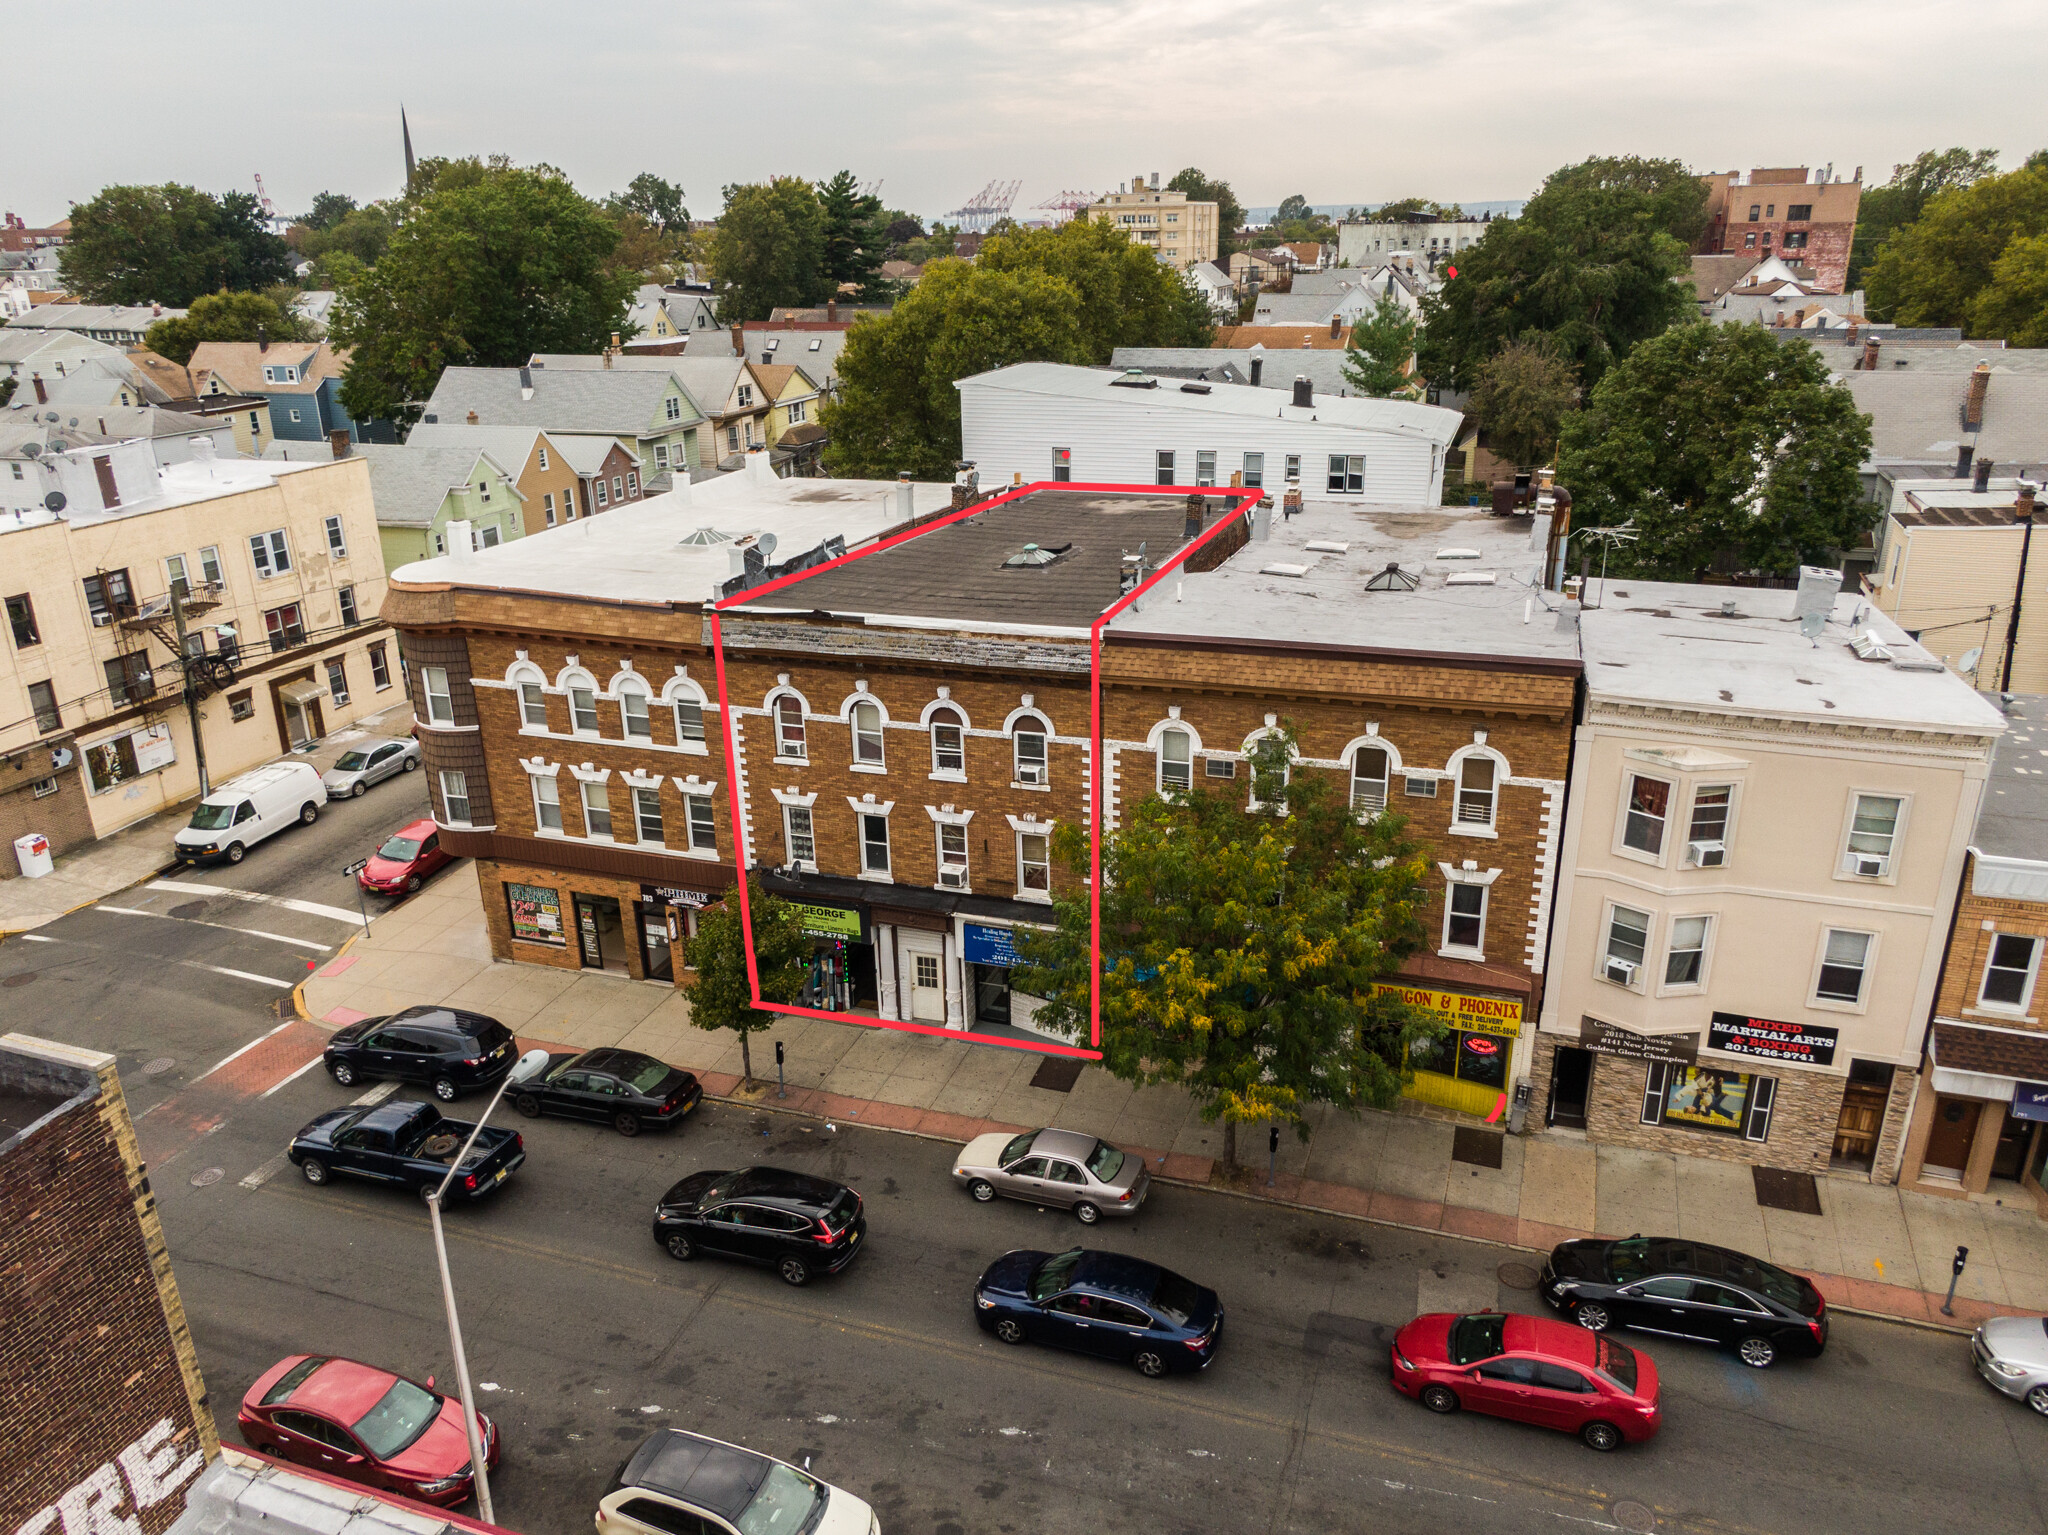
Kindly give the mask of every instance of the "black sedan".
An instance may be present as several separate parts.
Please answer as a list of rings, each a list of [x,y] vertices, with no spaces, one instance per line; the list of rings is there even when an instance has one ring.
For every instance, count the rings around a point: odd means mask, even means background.
[[[734,1171],[701,1171],[681,1180],[663,1195],[655,1210],[654,1237],[675,1259],[687,1261],[705,1253],[773,1266],[785,1282],[800,1287],[817,1273],[834,1274],[851,1262],[864,1243],[866,1227],[861,1197],[848,1187],[824,1179],[768,1166]]]
[[[513,1101],[520,1113],[531,1118],[551,1113],[609,1124],[622,1135],[635,1136],[645,1127],[664,1127],[680,1123],[702,1101],[702,1087],[695,1075],[635,1051],[607,1047],[578,1054],[551,1054],[544,1072],[520,1088]]]
[[[1039,1342],[1131,1363],[1147,1377],[1204,1369],[1212,1361],[1224,1318],[1217,1294],[1153,1263],[1124,1255],[1076,1248],[1056,1255],[1026,1250],[1009,1252],[989,1265],[974,1290],[977,1323],[1005,1343]]]
[[[1823,1297],[1807,1279],[1766,1262],[1726,1248],[1685,1240],[1636,1236],[1617,1241],[1590,1239],[1570,1241],[1556,1247],[1544,1267],[1539,1288],[1546,1301],[1595,1333],[1614,1326],[1733,1347],[1743,1363],[1761,1370],[1782,1357],[1819,1356],[1827,1341],[1828,1321]]]

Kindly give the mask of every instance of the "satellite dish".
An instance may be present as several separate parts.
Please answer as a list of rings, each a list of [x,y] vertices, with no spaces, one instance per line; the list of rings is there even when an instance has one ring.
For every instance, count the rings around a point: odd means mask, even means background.
[[[77,428],[80,424],[80,420],[76,417],[71,417],[68,424],[72,428]]]
[[[53,513],[60,513],[67,504],[67,498],[62,491],[51,491],[46,495],[44,502],[46,509]]]
[[[1979,646],[1970,650],[1963,655],[1957,663],[1956,670],[1963,674],[1975,674],[1983,654],[1983,647]]]
[[[26,457],[33,459],[39,457],[43,450],[41,444],[32,441],[22,444],[21,450]]]
[[[774,534],[764,532],[758,537],[757,546],[764,562],[770,558],[777,546],[778,540]]]

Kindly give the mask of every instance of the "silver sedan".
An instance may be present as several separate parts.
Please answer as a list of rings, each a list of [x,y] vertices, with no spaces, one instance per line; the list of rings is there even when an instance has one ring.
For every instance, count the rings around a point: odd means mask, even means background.
[[[1093,1224],[1103,1216],[1135,1214],[1149,1189],[1150,1177],[1142,1159],[1089,1135],[1057,1129],[1042,1129],[1009,1136],[997,1132],[978,1136],[962,1149],[952,1169],[954,1180],[984,1204],[1000,1195],[1047,1206],[1071,1209],[1083,1224]]]
[[[322,783],[329,800],[359,796],[369,786],[400,773],[413,771],[421,765],[421,752],[418,741],[409,739],[371,739],[345,752],[322,776]]]
[[[2007,1316],[1988,1319],[1972,1335],[1972,1353],[1979,1373],[2000,1391],[2027,1404],[2043,1415],[2048,1415],[2048,1317]]]

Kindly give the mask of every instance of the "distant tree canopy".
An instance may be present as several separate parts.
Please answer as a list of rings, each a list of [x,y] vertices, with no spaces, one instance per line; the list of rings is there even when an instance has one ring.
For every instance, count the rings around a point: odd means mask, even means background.
[[[1570,365],[1551,354],[1542,339],[1510,341],[1479,367],[1467,409],[1485,432],[1488,446],[1494,454],[1521,468],[1535,468],[1555,453],[1563,421],[1576,403],[1577,385]]]
[[[611,194],[605,204],[616,212],[636,215],[657,232],[665,234],[686,228],[689,222],[689,213],[683,202],[684,192],[681,187],[650,172],[635,176],[625,191]]]
[[[814,186],[804,179],[784,176],[766,183],[726,186],[725,203],[710,244],[711,273],[722,294],[721,317],[730,322],[766,319],[777,306],[800,307],[821,304],[829,294],[824,273],[825,214]]]
[[[1425,198],[1416,197],[1397,200],[1383,205],[1370,212],[1369,221],[1379,223],[1409,223],[1427,220],[1459,221],[1467,217],[1457,203],[1446,205]]]
[[[232,191],[219,199],[186,185],[171,183],[158,186],[111,186],[71,210],[71,233],[59,256],[66,284],[82,302],[102,304],[161,304],[183,308],[200,295],[223,290],[248,291],[291,279],[294,264],[286,242],[271,233],[254,195]]]
[[[1379,398],[1418,398],[1422,391],[1410,372],[1417,332],[1417,321],[1413,313],[1403,307],[1390,285],[1377,301],[1373,310],[1359,319],[1351,329],[1344,371],[1347,380],[1360,396]]]
[[[298,250],[312,262],[336,253],[343,253],[366,265],[373,265],[382,255],[390,241],[395,224],[395,211],[391,205],[380,203],[350,209],[324,226],[301,226],[296,232]]]
[[[879,196],[861,192],[852,171],[843,169],[816,188],[823,220],[822,275],[832,294],[849,284],[858,288],[863,295],[872,295],[879,280],[879,270],[889,244],[883,222],[884,212]]]
[[[1961,326],[1972,336],[2008,339],[2039,334],[2047,324],[2038,307],[2043,236],[2048,236],[2048,164],[2030,164],[2013,173],[1981,177],[1933,194],[1917,220],[1897,230],[1883,245],[1867,275],[1870,317],[1907,326]]]
[[[1225,261],[1232,250],[1236,233],[1244,224],[1244,210],[1227,181],[1209,179],[1198,167],[1190,166],[1180,171],[1168,181],[1167,188],[1185,193],[1190,201],[1208,201],[1217,203],[1218,261]]]
[[[1693,301],[1687,288],[1671,280],[1688,271],[1690,249],[1705,225],[1705,187],[1676,160],[1592,159],[1554,172],[1517,219],[1493,219],[1485,239],[1460,254],[1458,274],[1425,297],[1420,368],[1433,383],[1469,391],[1486,361],[1511,340],[1539,337],[1588,384],[1645,338],[1657,335],[1690,312]]]
[[[1883,244],[1894,232],[1919,219],[1929,199],[1941,192],[1966,186],[1996,173],[1998,152],[1990,149],[1974,151],[1956,147],[1943,151],[1925,150],[1911,162],[1894,165],[1891,180],[1882,186],[1867,188],[1861,195],[1844,290],[1853,292],[1864,287],[1869,270]]]
[[[282,287],[261,293],[250,292],[207,294],[193,300],[185,316],[164,318],[148,328],[143,345],[179,364],[187,363],[201,341],[308,341],[316,339],[316,328],[289,307],[294,289]]]
[[[356,209],[358,205],[352,197],[334,191],[322,191],[314,197],[310,210],[298,223],[311,230],[324,230],[330,228]]]
[[[347,281],[335,306],[330,339],[353,352],[342,388],[342,401],[357,419],[410,419],[449,365],[514,366],[536,352],[595,352],[619,329],[639,278],[612,265],[620,234],[613,220],[550,167],[519,168],[496,156],[491,161],[423,162],[413,181],[405,215],[382,258]]]
[[[1306,220],[1311,217],[1313,211],[1304,194],[1290,194],[1281,201],[1275,215],[1275,221],[1281,223]]]

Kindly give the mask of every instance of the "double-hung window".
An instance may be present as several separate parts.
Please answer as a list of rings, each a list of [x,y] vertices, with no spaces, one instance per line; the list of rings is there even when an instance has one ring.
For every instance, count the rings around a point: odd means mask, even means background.
[[[430,724],[452,725],[454,721],[448,675],[444,667],[420,666],[418,670],[421,698]]]
[[[585,821],[586,835],[592,838],[611,839],[612,825],[607,786],[602,782],[583,782],[580,787]]]
[[[389,666],[384,645],[380,643],[367,648],[367,653],[370,661],[373,683],[376,690],[380,691],[388,689],[391,685],[391,680]]]
[[[884,765],[884,749],[881,710],[874,702],[861,701],[854,704],[851,710],[853,761],[856,765],[880,767]]]
[[[858,817],[861,854],[861,870],[864,875],[886,876],[890,875],[890,861],[888,817],[882,814],[860,813]]]
[[[563,829],[562,813],[556,779],[550,775],[534,774],[532,778],[536,825],[539,830],[561,833]]]
[[[324,518],[324,529],[330,556],[336,559],[348,559],[348,550],[342,516],[331,515]]]
[[[1353,811],[1368,814],[1377,814],[1384,810],[1388,796],[1389,756],[1383,747],[1361,746],[1354,755],[1351,777],[1350,804]]]
[[[556,525],[555,493],[551,492],[544,492],[543,497],[544,526],[551,527]]]
[[[1634,987],[1638,984],[1648,945],[1651,917],[1648,912],[1616,905],[1609,908],[1601,973],[1608,980],[1620,985]]]
[[[14,645],[18,649],[31,648],[42,643],[30,595],[24,593],[5,598],[5,607]]]
[[[1700,985],[1702,978],[1705,952],[1711,920],[1708,916],[1682,916],[1671,922],[1663,984],[1668,987],[1688,987]]]
[[[960,716],[951,709],[941,708],[933,712],[930,722],[932,746],[932,771],[935,776],[964,776],[964,735]]]
[[[252,536],[249,540],[252,560],[260,580],[288,572],[292,569],[287,536],[283,529]]]
[[[548,724],[544,692],[542,684],[528,682],[520,684],[519,690],[522,727],[545,730]]]
[[[330,695],[338,706],[349,702],[350,695],[346,677],[345,658],[333,657],[325,661]],[[199,636],[189,636],[191,640]]]
[[[448,824],[467,824],[470,820],[470,806],[465,773],[454,770],[444,770],[439,774],[444,807],[445,819]]]
[[[202,578],[210,584],[219,585],[224,580],[217,546],[205,546],[199,550],[199,559]]]
[[[1893,796],[1858,794],[1856,799],[1850,830],[1842,862],[1843,872],[1881,878],[1891,872],[1903,801]]]
[[[778,758],[803,760],[807,758],[805,723],[802,704],[794,697],[786,695],[776,701],[776,754]]]
[[[1624,847],[1661,859],[1669,811],[1672,785],[1667,781],[1637,774],[1631,778],[1622,839]]]
[[[1172,792],[1186,793],[1191,787],[1192,778],[1191,745],[1190,737],[1185,730],[1169,729],[1161,733],[1158,761],[1158,790],[1161,794]]]
[[[1863,998],[1872,942],[1872,934],[1857,931],[1830,929],[1825,932],[1825,945],[1815,987],[1815,999],[1850,1004],[1860,1004]]]
[[[619,694],[624,738],[630,741],[652,741],[652,734],[647,695],[631,690],[625,690]]]
[[[638,840],[646,844],[660,845],[665,841],[659,788],[636,787],[632,790]]]
[[[1041,833],[1019,832],[1017,836],[1018,890],[1020,897],[1050,897],[1050,870],[1049,837]]]
[[[1476,827],[1490,827],[1494,824],[1496,796],[1496,763],[1489,757],[1475,755],[1466,757],[1461,765],[1455,817],[1457,824]]]
[[[1197,487],[1214,487],[1216,480],[1217,453],[1213,450],[1197,450],[1196,483]]]
[[[1048,783],[1047,738],[1038,722],[1028,720],[1020,723],[1013,735],[1016,782],[1024,784],[1039,785]]]
[[[1171,485],[1175,483],[1175,453],[1171,450],[1156,450],[1155,482],[1161,485]]]
[[[594,735],[599,734],[599,722],[595,704],[594,690],[572,685],[568,690],[572,728],[575,733]]]
[[[1243,483],[1246,488],[1263,488],[1263,469],[1264,453],[1248,452],[1243,455]]]
[[[687,743],[702,744],[705,740],[705,723],[702,703],[690,700],[677,700],[673,706],[678,744]]]
[[[1698,785],[1694,790],[1687,836],[1687,857],[1700,867],[1718,867],[1726,862],[1726,846],[1734,786],[1728,784]]]
[[[785,822],[785,840],[787,855],[791,864],[816,869],[816,852],[812,811],[809,807],[800,805],[784,806]]]
[[[1484,931],[1488,886],[1473,882],[1456,881],[1448,885],[1443,943],[1445,948],[1479,952],[1483,951]]]
[[[685,796],[690,848],[694,851],[716,851],[717,846],[712,797],[705,794],[691,794]]]
[[[1979,1005],[1983,1007],[2022,1012],[2029,1003],[2043,942],[2037,938],[2003,933],[1994,935],[1990,956],[1980,990]]]
[[[1365,464],[1364,455],[1330,454],[1328,459],[1327,492],[1334,494],[1362,493]]]
[[[337,590],[337,603],[343,625],[352,627],[361,621],[353,586],[344,586]]]
[[[964,889],[968,887],[969,861],[966,825],[954,822],[943,822],[937,826],[940,884],[943,888]]]

